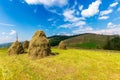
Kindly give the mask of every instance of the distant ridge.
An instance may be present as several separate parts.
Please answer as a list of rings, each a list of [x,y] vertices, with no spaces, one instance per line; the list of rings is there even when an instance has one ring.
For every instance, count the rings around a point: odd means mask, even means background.
[[[48,38],[50,41],[50,45],[53,46],[59,46],[57,45],[61,42],[59,41],[65,41],[67,43],[69,47],[84,48],[103,48],[103,47],[106,43],[107,40],[110,39],[114,38],[116,35],[105,35],[101,34],[87,33],[83,33],[85,34],[71,35],[72,36],[64,35],[56,35],[48,37]],[[0,48],[7,48],[14,42],[10,42],[8,43],[0,44]]]
[[[84,33],[86,34],[81,34],[71,38],[69,38],[63,41],[67,44],[68,47],[81,48],[94,49],[104,49],[104,48],[108,41],[109,40],[113,39],[113,38],[117,36],[115,35],[104,35],[98,34]]]
[[[0,48],[8,48],[10,46],[12,46],[10,45],[14,42],[8,42],[10,43],[6,43],[0,44]]]
[[[6,43],[0,44],[0,48],[9,48],[12,44],[14,42],[10,42]],[[23,42],[24,41],[20,42],[23,43]]]

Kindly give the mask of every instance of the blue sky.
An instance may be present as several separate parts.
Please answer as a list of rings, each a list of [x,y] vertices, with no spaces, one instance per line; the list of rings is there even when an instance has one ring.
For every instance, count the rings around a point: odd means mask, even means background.
[[[90,33],[105,34],[109,35],[120,34],[120,0],[74,0],[0,0],[0,43],[12,42],[15,41],[15,37],[17,32],[19,35],[19,40],[22,41],[26,40],[30,40],[32,36],[36,30],[44,30],[47,36],[58,35],[71,35],[85,33]]]

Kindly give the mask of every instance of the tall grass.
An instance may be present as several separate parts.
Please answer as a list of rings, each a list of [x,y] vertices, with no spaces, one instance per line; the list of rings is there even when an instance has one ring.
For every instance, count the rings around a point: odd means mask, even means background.
[[[27,54],[24,54],[16,56],[7,56],[7,49],[0,49],[0,80],[120,80],[120,52],[118,51],[113,51],[95,50],[87,50],[79,49],[81,50],[75,49],[62,50],[56,49],[55,48],[51,50],[54,52],[58,52],[59,54],[60,55],[45,57],[47,58],[38,59],[34,59],[30,58]]]

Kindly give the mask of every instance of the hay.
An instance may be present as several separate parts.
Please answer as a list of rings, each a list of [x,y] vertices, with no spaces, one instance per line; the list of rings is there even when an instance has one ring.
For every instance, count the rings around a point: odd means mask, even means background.
[[[23,46],[24,49],[28,49],[29,45],[29,41],[25,40],[27,41],[24,41]]]
[[[59,44],[58,48],[61,49],[65,49],[63,50],[67,49],[67,46],[64,41],[61,41]]]
[[[30,42],[29,49],[29,55],[36,58],[41,58],[47,56],[51,54],[51,49],[49,43],[49,41],[46,37],[45,33],[44,32],[39,30],[39,31],[36,32],[32,38]]]
[[[17,41],[13,43],[8,50],[8,55],[23,54],[24,52],[24,50],[21,43],[18,41]]]

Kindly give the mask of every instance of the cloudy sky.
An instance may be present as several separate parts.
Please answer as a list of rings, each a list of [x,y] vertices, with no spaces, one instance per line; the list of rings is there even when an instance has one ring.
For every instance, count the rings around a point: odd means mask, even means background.
[[[37,30],[43,30],[45,31],[47,36],[58,35],[71,35],[85,33],[94,33],[111,35],[114,34],[120,34],[120,0],[0,0],[0,43],[10,42],[15,41],[16,32],[17,33],[18,33],[20,42],[21,41],[28,40],[32,37],[33,33]]]

